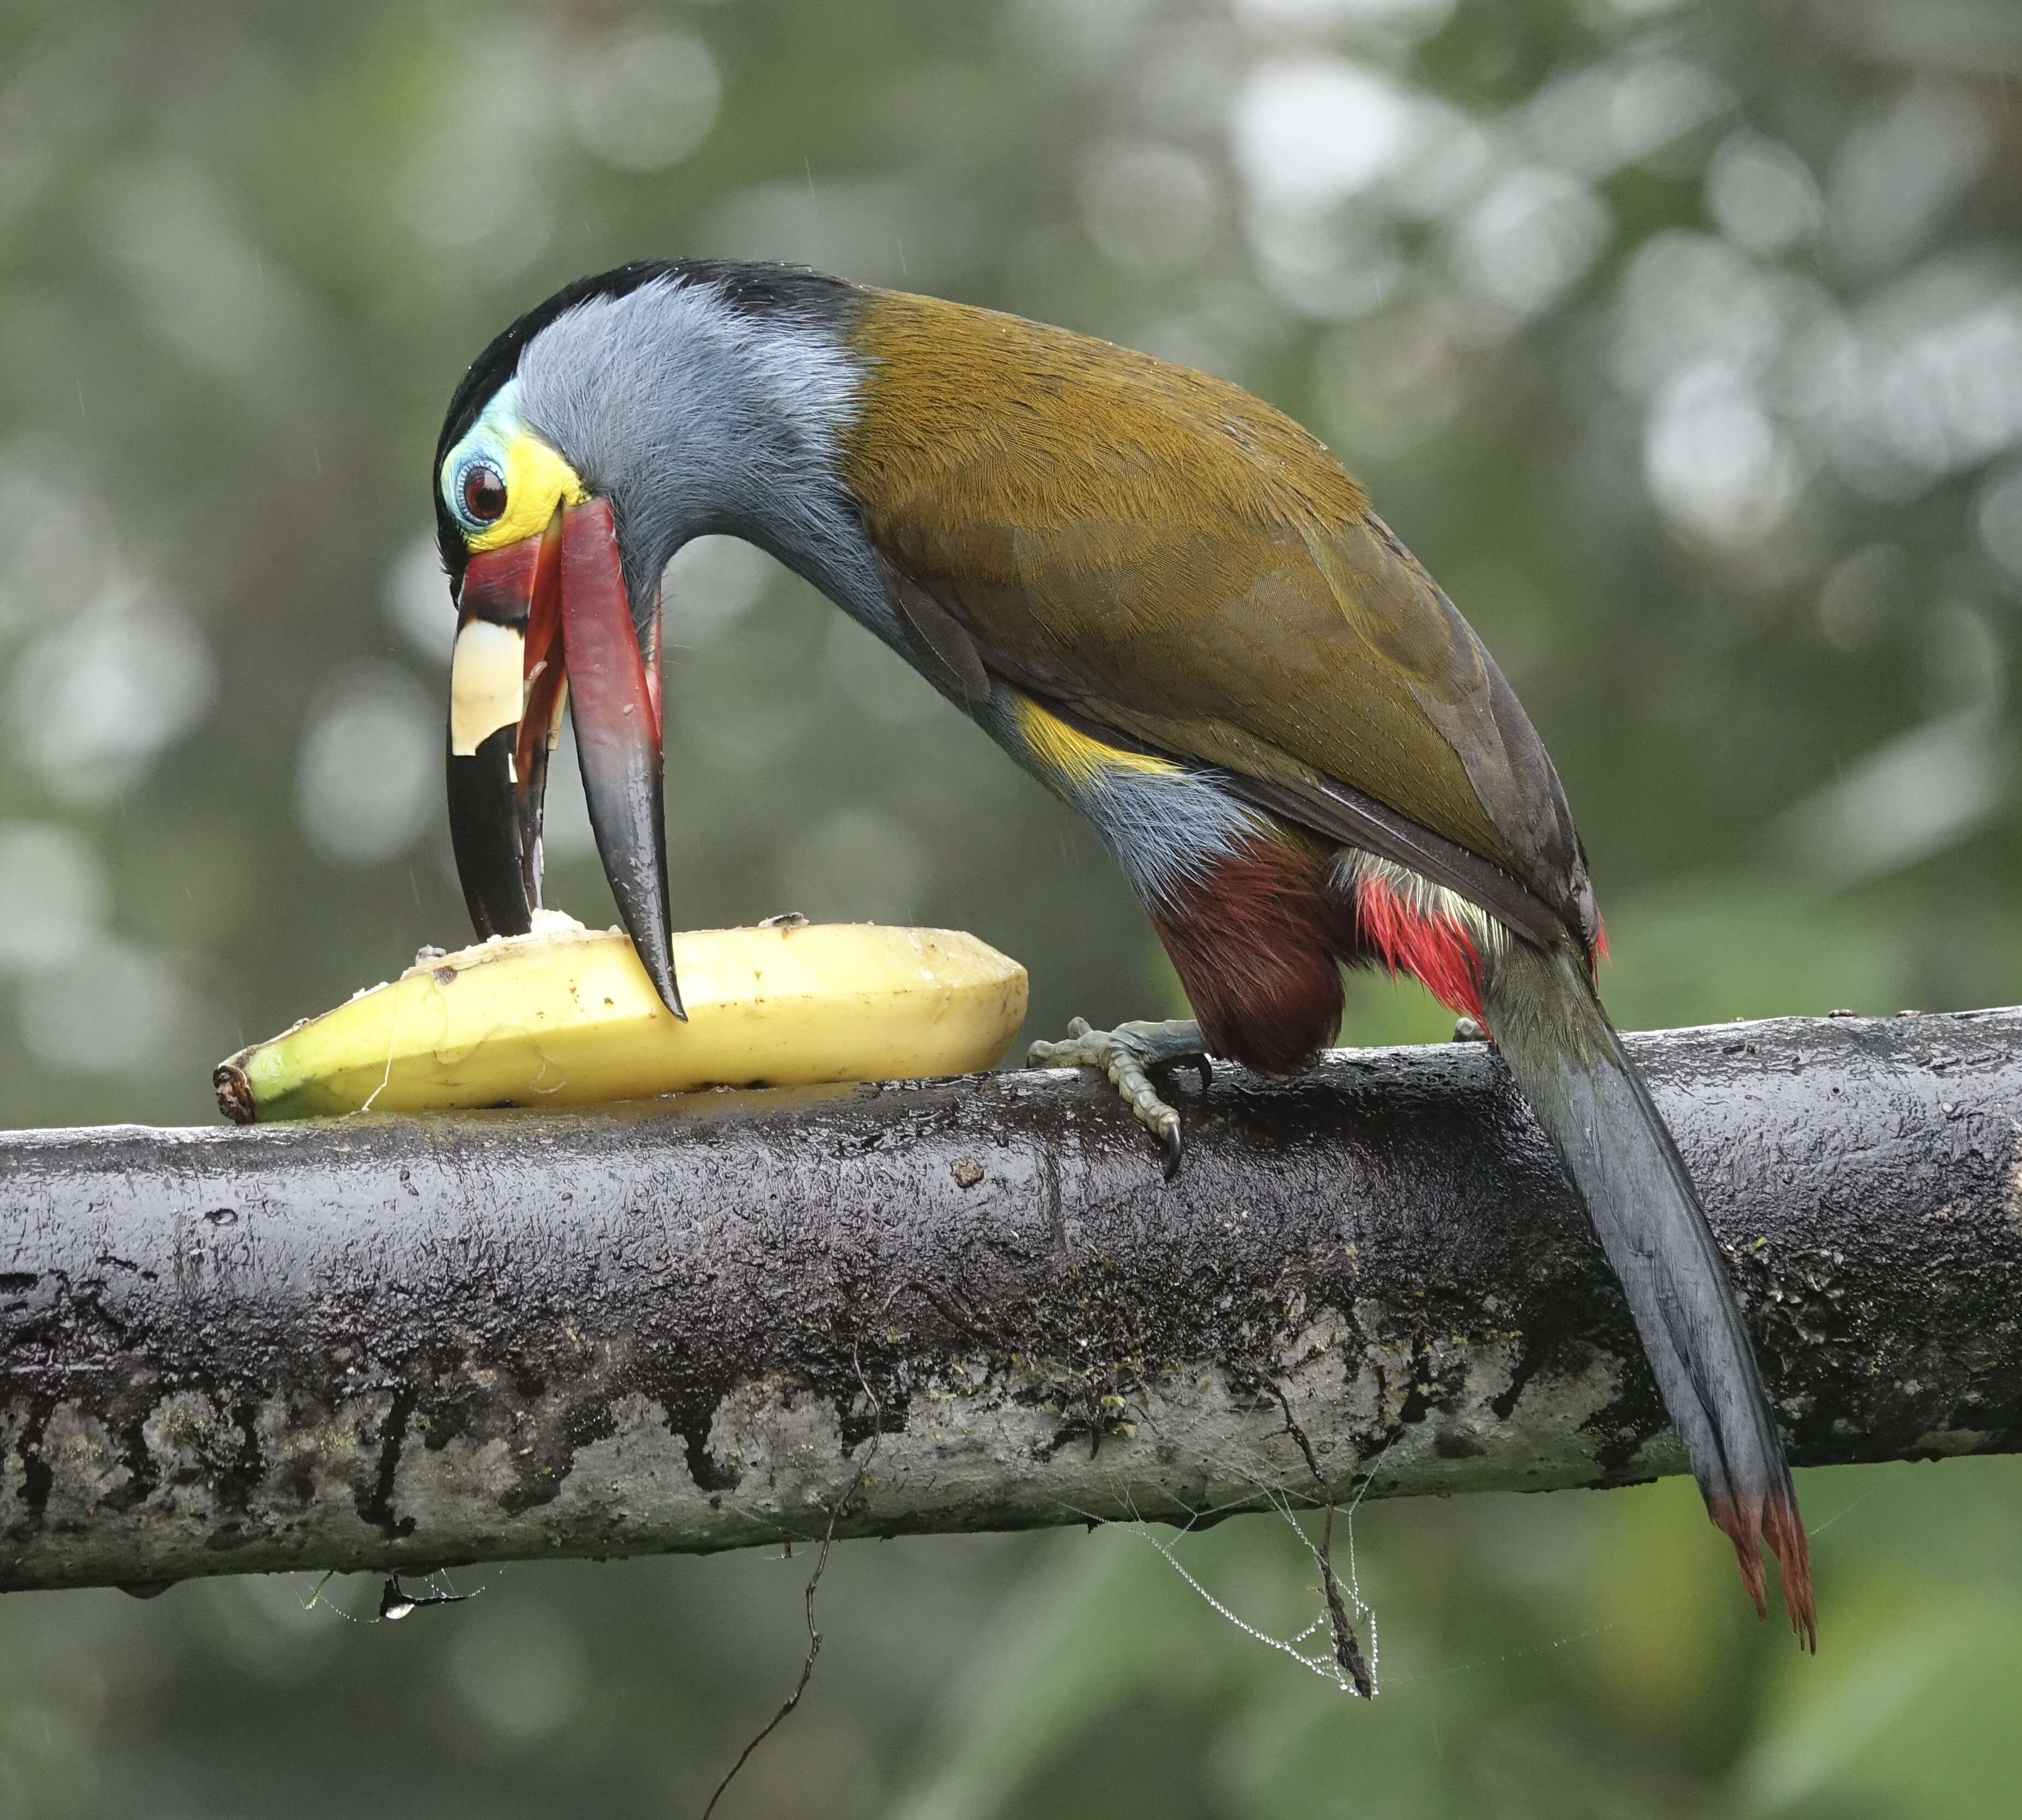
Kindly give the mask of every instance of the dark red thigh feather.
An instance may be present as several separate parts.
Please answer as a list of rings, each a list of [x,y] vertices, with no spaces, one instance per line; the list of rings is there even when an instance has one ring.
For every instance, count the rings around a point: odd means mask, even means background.
[[[1473,936],[1456,916],[1425,908],[1383,877],[1364,877],[1344,894],[1327,854],[1296,838],[1258,833],[1165,901],[1149,904],[1150,915],[1200,1022],[1208,1049],[1265,1073],[1294,1074],[1309,1067],[1338,1030],[1344,1002],[1341,966],[1371,962],[1416,979],[1448,1007],[1484,1023],[1480,954]]]
[[[1148,905],[1152,919],[1181,980],[1210,1052],[1271,1074],[1296,1074],[1310,1067],[1338,1030],[1344,1003],[1340,964],[1354,957],[1357,944],[1353,917],[1331,889],[1327,854],[1259,833],[1165,902]]]

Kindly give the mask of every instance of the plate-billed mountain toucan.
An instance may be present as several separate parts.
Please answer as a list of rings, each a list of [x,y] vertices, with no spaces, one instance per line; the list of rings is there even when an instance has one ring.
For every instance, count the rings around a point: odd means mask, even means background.
[[[1596,995],[1601,928],[1582,848],[1555,768],[1516,696],[1471,629],[1316,439],[1234,385],[1127,349],[1020,319],[773,265],[644,261],[570,285],[506,330],[472,365],[450,403],[433,480],[441,548],[458,607],[449,731],[450,810],[460,877],[480,935],[524,931],[540,896],[542,787],[566,696],[572,706],[590,819],[619,909],[651,978],[677,1015],[662,819],[659,587],[669,558],[696,534],[730,533],[771,552],[900,652],[1032,775],[1089,819],[1142,898],[1199,1020],[1076,1032],[1035,1060],[1104,1068],[1176,1160],[1180,1125],[1147,1070],[1210,1052],[1277,1075],[1311,1067],[1340,1023],[1343,965],[1375,962],[1410,974],[1486,1028],[1580,1192],[1714,1521],[1731,1538],[1759,1610],[1766,1541],[1800,1634],[1815,1634],[1806,1542],[1786,1460],[1719,1251],[1685,1166]]]

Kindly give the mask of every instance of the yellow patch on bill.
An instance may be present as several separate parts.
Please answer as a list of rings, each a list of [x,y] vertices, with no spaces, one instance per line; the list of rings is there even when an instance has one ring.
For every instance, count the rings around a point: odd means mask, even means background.
[[[520,629],[473,618],[459,629],[453,649],[451,688],[451,750],[456,757],[472,757],[485,739],[502,727],[512,725],[521,717],[524,695],[523,671],[524,640]]]

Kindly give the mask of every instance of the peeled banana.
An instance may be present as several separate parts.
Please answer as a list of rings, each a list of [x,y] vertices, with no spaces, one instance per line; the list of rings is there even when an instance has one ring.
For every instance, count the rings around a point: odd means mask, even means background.
[[[560,1106],[643,1097],[719,1085],[779,1085],[934,1076],[984,1069],[1002,1056],[1024,1018],[1028,983],[1024,968],[966,932],[867,925],[814,925],[790,918],[754,927],[676,934],[672,950],[689,1019],[681,1023],[666,1010],[622,931],[591,932],[557,913],[540,911],[532,934],[492,939],[452,954],[426,952],[400,977],[224,1061],[213,1075],[221,1111],[238,1123],[357,1111]]]

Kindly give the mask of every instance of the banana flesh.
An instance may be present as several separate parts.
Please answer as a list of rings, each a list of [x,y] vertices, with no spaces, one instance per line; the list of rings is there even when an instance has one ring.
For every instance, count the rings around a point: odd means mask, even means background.
[[[781,1085],[926,1077],[985,1069],[1003,1053],[1025,1016],[1027,985],[1024,968],[966,932],[867,925],[808,925],[791,918],[755,927],[676,934],[672,950],[689,1019],[681,1023],[666,1011],[622,931],[592,932],[555,913],[537,912],[535,932],[421,958],[402,976],[221,1063],[214,1075],[221,1111],[238,1123],[373,1110],[409,1111],[502,1106],[553,1107],[639,1098],[715,1085]]]

